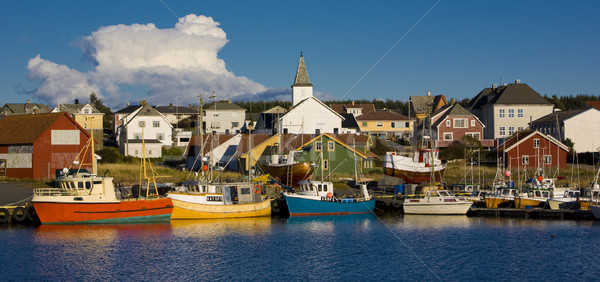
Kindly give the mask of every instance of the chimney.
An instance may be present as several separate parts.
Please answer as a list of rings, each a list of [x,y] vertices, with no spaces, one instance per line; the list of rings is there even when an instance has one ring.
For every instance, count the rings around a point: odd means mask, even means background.
[[[515,84],[520,84],[520,79],[516,79],[515,82]]]
[[[427,96],[430,96],[431,92],[429,91],[427,91]]]
[[[170,110],[171,109],[173,109],[173,105],[171,102],[169,105]]]
[[[145,100],[140,100],[140,105],[142,106],[147,104],[147,101]]]
[[[506,81],[504,84],[503,82],[503,86],[507,86],[507,85]]]
[[[355,105],[355,101],[353,99],[352,104],[353,105]]]
[[[497,84],[492,84],[492,90],[495,90],[497,88]]]
[[[128,100],[126,103],[126,106],[130,106],[130,102]]]
[[[29,98],[26,102],[28,105],[30,102]]]
[[[232,103],[231,98],[229,98],[228,101],[228,103]]]
[[[79,104],[79,99],[75,99],[74,102],[74,104]]]

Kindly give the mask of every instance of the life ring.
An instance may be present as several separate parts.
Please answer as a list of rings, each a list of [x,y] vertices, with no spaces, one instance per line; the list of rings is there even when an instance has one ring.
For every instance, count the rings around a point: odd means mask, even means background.
[[[333,195],[330,191],[328,194],[327,192],[327,197],[330,198],[334,197],[333,196]]]
[[[20,222],[24,221],[27,217],[27,213],[24,207],[16,207],[13,211],[12,218],[18,222]]]
[[[261,192],[261,188],[259,184],[255,184],[253,188],[255,194],[260,194]]]
[[[0,208],[0,223],[6,223],[8,222],[10,217],[10,213],[9,213],[8,209],[4,208]]]

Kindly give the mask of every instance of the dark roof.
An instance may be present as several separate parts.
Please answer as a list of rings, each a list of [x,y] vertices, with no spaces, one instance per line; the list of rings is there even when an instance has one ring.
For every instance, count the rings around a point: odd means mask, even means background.
[[[507,148],[513,145],[519,141],[524,139],[529,138],[529,136],[537,132],[539,135],[539,132],[532,130],[527,129],[518,132],[512,136],[503,143],[498,146],[495,150],[500,151],[504,151],[504,148]]]
[[[475,109],[479,109],[487,104],[515,104],[520,105],[524,104],[553,105],[525,83],[514,83],[494,88],[485,88],[469,103],[468,107],[470,110]]]
[[[356,119],[353,114],[344,113],[340,113],[344,119],[343,121],[342,119],[342,127],[345,128],[359,128],[358,123],[356,120]]]
[[[10,115],[37,114],[44,113],[48,113],[52,110],[46,105],[34,103],[28,103],[7,103],[3,106],[2,111],[3,114]]]
[[[338,113],[342,114],[343,113],[347,113],[346,109],[351,108],[361,108],[362,110],[362,114],[375,111],[375,109],[374,104],[330,104],[331,108]]]
[[[438,95],[434,96],[426,95],[428,96],[410,96],[410,107],[412,112],[414,113],[427,114],[431,105],[431,111],[435,111],[440,108],[447,104],[446,96],[442,95]]]
[[[168,106],[155,106],[154,108],[160,112],[160,113],[167,114],[198,114],[199,110],[188,107],[182,106],[176,106],[170,105]]]
[[[305,63],[302,54],[301,54],[296,74],[295,78],[294,83],[291,87],[298,86],[312,86],[309,79],[307,72]]]
[[[133,112],[139,108],[140,108],[141,105],[131,105],[115,112],[113,113],[118,114],[128,114]]]
[[[204,145],[204,154],[211,152],[211,147],[215,148],[231,139],[235,135],[230,135],[216,134],[214,135],[207,134],[203,135]],[[192,136],[189,142],[187,150],[187,156],[195,156],[199,152],[201,147],[200,136],[196,135]]]
[[[78,128],[80,126],[66,113],[62,112],[60,113],[32,114],[24,115],[18,115],[6,116],[0,119],[0,139],[0,144],[8,145],[9,144],[31,144],[51,125],[57,120],[62,117],[66,117],[72,121]],[[79,128],[82,130],[87,134],[84,129]]]
[[[579,109],[564,111],[557,111],[537,119],[532,122],[532,124],[543,123],[549,123],[547,122],[555,123],[558,118],[559,122],[563,121],[579,114],[588,110],[590,110],[590,108],[585,108],[587,109]]]
[[[376,112],[371,112],[361,115],[355,118],[359,121],[374,120],[372,121],[389,120],[410,120],[409,118],[401,114],[389,111],[374,111]]]
[[[219,101],[217,102],[216,103],[216,110],[245,110],[245,109],[235,104],[228,101]],[[215,109],[215,103],[213,102],[203,107],[205,111],[214,111]]]

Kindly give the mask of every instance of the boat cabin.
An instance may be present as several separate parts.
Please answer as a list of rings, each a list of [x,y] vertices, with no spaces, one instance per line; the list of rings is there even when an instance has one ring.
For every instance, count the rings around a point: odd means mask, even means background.
[[[314,195],[322,197],[334,197],[334,192],[333,185],[331,182],[327,182],[315,181],[317,182],[309,181],[300,181],[299,184],[300,185],[296,192],[297,194],[306,195]]]

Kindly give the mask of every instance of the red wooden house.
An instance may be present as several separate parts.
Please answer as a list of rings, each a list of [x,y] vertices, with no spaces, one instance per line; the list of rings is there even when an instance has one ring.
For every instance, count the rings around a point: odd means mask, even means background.
[[[515,134],[496,148],[497,156],[503,156],[503,162],[506,167],[512,170],[521,169],[533,169],[546,167],[557,168],[555,167],[564,168],[566,165],[566,156],[568,147],[549,135],[546,135],[538,131],[524,130]]]
[[[56,177],[56,171],[70,166],[91,135],[77,123],[69,114],[62,112],[60,113],[7,116],[0,119],[0,159],[6,160],[6,177],[11,178],[44,179],[50,179]],[[83,162],[91,163],[90,156]]]

